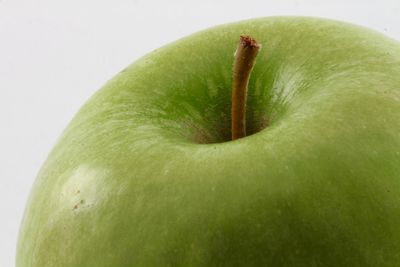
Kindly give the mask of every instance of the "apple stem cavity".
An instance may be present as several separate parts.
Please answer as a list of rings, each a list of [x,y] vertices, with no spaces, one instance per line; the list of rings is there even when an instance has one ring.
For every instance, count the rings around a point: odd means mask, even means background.
[[[238,47],[235,53],[235,57],[233,67],[232,96],[231,125],[232,141],[246,136],[246,106],[248,86],[250,75],[256,60],[256,58],[261,48],[261,46],[256,40],[249,36],[241,35]]]

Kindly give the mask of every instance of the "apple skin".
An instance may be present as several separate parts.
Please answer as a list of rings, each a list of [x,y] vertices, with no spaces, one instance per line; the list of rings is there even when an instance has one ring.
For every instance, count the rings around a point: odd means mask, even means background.
[[[79,112],[64,132],[42,168],[34,185],[21,227],[17,253],[17,267],[95,267],[168,266],[295,266],[400,267],[400,43],[380,34],[358,26],[319,18],[293,17],[271,17],[224,25],[192,35],[146,55],[107,83]],[[233,56],[240,34],[249,34],[263,45],[250,79],[247,116],[249,136],[236,141],[229,141],[231,83]]]

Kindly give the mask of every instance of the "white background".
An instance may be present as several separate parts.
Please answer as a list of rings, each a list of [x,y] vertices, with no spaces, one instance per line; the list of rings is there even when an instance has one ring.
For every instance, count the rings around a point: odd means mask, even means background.
[[[148,52],[171,41],[202,29],[218,24],[244,19],[275,15],[302,15],[334,18],[367,26],[400,40],[400,0],[337,0],[333,1],[307,0],[254,1],[250,0],[201,0],[196,1],[158,0],[108,0],[0,0],[0,267],[14,266],[15,250],[18,230],[26,201],[35,176],[57,138],[78,109],[100,86],[131,62]]]

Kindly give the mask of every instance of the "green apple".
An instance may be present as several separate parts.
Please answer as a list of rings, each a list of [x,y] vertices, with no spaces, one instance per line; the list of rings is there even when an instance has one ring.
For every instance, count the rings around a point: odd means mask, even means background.
[[[365,28],[340,22],[316,18],[290,17],[273,17],[252,20],[221,26],[192,35],[146,55],[112,79],[80,110],[63,134],[42,168],[34,185],[21,227],[17,256],[17,267],[227,266],[314,267],[400,267],[400,43]],[[262,46],[250,79],[247,106],[247,137],[230,141],[230,117],[233,56],[240,34],[252,35]]]

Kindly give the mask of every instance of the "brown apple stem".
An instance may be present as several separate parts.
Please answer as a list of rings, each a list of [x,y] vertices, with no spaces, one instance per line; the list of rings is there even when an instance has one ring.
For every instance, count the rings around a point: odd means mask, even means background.
[[[248,86],[250,75],[256,60],[256,58],[261,47],[254,39],[249,36],[240,36],[240,42],[236,51],[233,68],[232,95],[231,125],[232,141],[246,136],[246,105]]]

